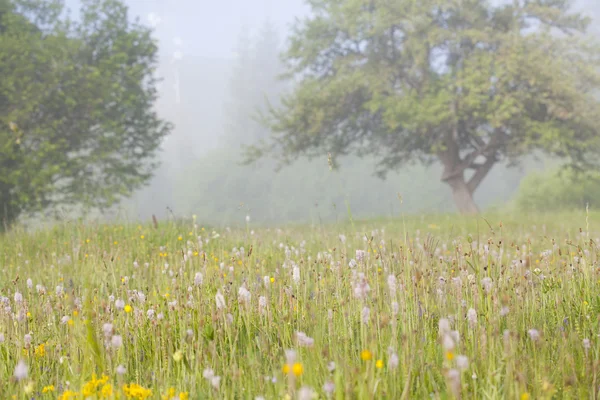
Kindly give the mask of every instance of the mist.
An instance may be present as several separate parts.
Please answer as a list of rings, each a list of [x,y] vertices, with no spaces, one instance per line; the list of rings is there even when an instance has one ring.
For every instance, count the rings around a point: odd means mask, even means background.
[[[159,156],[161,164],[150,184],[121,205],[117,214],[140,220],[148,220],[153,214],[160,218],[197,216],[206,222],[218,224],[241,223],[247,214],[264,223],[335,220],[348,217],[396,216],[404,213],[445,212],[453,210],[450,192],[440,180],[440,166],[409,166],[392,172],[385,181],[373,176],[373,161],[350,157],[340,160],[340,170],[329,171],[326,154],[310,162],[301,160],[276,175],[274,163],[266,160],[251,168],[238,166],[240,146],[268,135],[251,119],[256,107],[261,107],[260,96],[273,102],[286,88],[284,83],[276,83],[271,75],[279,73],[274,54],[257,55],[261,33],[272,39],[271,45],[283,50],[293,22],[309,12],[303,0],[231,0],[216,2],[189,0],[127,0],[131,15],[154,27],[160,50],[160,98],[156,105],[159,114],[175,124],[174,132],[164,142]],[[505,205],[517,190],[521,179],[533,170],[543,170],[555,164],[551,161],[530,159],[516,169],[497,164],[474,196],[483,209]],[[600,6],[596,0],[580,0],[574,6],[594,19],[589,31],[600,34]],[[252,74],[248,71],[251,59],[255,59]],[[264,57],[264,64],[256,64],[258,57]],[[68,4],[77,8],[77,1]]]

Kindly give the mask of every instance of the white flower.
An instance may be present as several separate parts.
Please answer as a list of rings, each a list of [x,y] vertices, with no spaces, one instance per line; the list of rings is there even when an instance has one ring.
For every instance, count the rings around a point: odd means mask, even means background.
[[[397,368],[399,364],[399,358],[396,352],[392,350],[391,351],[388,360],[388,368],[393,369]]]
[[[63,324],[63,325],[68,323],[71,318],[69,317],[71,316],[63,316],[60,323]]]
[[[448,319],[446,318],[441,318],[438,323],[438,331],[440,336],[444,336],[446,334],[450,332],[450,323]]]
[[[15,292],[14,297],[14,301],[17,303],[21,303],[23,301],[23,297],[21,293],[19,292]]]
[[[507,306],[503,306],[500,311],[500,316],[503,317],[507,315],[508,315],[509,311],[509,308]]]
[[[387,280],[388,288],[390,292],[390,296],[393,297],[395,297],[397,288],[397,280],[395,275],[391,274],[389,274]]]
[[[260,296],[259,299],[259,312],[260,314],[264,314],[266,310],[267,304],[267,300],[265,296]]]
[[[398,315],[399,311],[399,303],[396,301],[391,302],[392,314],[394,317]]]
[[[591,348],[591,344],[589,339],[586,338],[585,340],[584,338],[582,343],[585,350],[586,348],[586,350]]]
[[[32,341],[32,335],[30,334],[26,334],[25,336],[24,334],[24,339],[25,345],[30,345]]]
[[[124,375],[126,372],[126,368],[122,365],[118,365],[116,369],[116,373],[120,375]]]
[[[363,250],[356,250],[355,255],[356,261],[359,262],[363,261],[365,257],[366,252]]]
[[[216,389],[219,389],[221,378],[220,376],[213,376],[210,381],[211,385]]]
[[[288,349],[290,350],[285,350],[285,356],[287,364],[291,364],[295,363],[296,359],[296,351],[292,349]]]
[[[23,360],[20,360],[16,366],[14,372],[14,377],[19,381],[20,381],[27,378],[28,374],[28,368],[26,364],[25,364]]]
[[[238,291],[238,301],[242,304],[247,304],[250,302],[251,298],[251,294],[247,289],[245,286],[241,286]]]
[[[333,393],[335,389],[335,385],[333,382],[329,381],[323,385],[323,391],[329,396]]]
[[[203,281],[203,276],[201,272],[196,272],[194,279],[194,284],[195,286],[199,286],[202,285]]]
[[[454,349],[456,345],[455,341],[453,339],[450,335],[449,333],[445,333],[442,339],[442,347],[443,347],[445,351],[450,351]]]
[[[155,310],[153,309],[148,309],[146,313],[148,319],[150,319],[154,318],[155,314]]]
[[[294,282],[294,283],[298,284],[300,281],[300,271],[299,267],[295,265],[293,268],[292,278]]]
[[[5,339],[5,337],[3,333],[0,333],[0,343],[4,343]]]
[[[361,320],[363,324],[368,325],[370,318],[370,308],[365,306],[362,310],[361,315]]]
[[[469,364],[468,357],[467,357],[463,355],[458,355],[456,358],[456,363],[457,367],[461,370],[465,370],[467,369]]]
[[[213,376],[214,378],[214,371],[212,369],[208,368],[205,368],[203,372],[203,377],[208,380],[212,379]]]
[[[113,337],[112,335],[111,343],[112,347],[116,348],[120,348],[123,344],[123,341],[122,336],[118,335],[114,335]]]
[[[120,299],[119,299],[115,301],[115,307],[119,310],[123,310],[125,306],[125,304],[124,300]]]
[[[248,214],[246,217],[246,222],[249,223],[250,221],[250,217]]]
[[[31,289],[33,288],[33,283],[31,279],[29,279],[31,278],[27,279],[26,283],[28,288]]]
[[[314,339],[308,336],[303,332],[296,332],[296,338],[299,346],[308,347],[312,347],[314,344]]]
[[[538,330],[534,329],[530,329],[529,331],[528,329],[528,335],[530,336],[531,340],[536,341],[539,339],[540,335]]]
[[[223,295],[222,295],[220,291],[218,291],[215,298],[216,300],[216,305],[217,309],[222,309],[226,307],[225,299]]]
[[[113,325],[109,323],[105,323],[104,325],[103,323],[103,332],[105,337],[107,338],[111,336],[113,331]]]
[[[339,238],[343,245],[344,243],[345,245],[346,240],[346,236],[342,234],[341,235],[340,233]]]
[[[56,286],[55,291],[56,295],[59,296],[63,294],[63,287],[61,286]]]
[[[469,324],[470,327],[473,328],[477,325],[477,312],[472,308],[470,308],[467,312],[467,317]]]
[[[312,388],[305,386],[298,391],[298,400],[312,400],[315,396],[315,394]]]
[[[492,288],[492,279],[488,277],[484,277],[481,282],[482,286],[486,292],[490,292]]]
[[[334,361],[330,361],[327,366],[327,370],[328,368],[329,372],[333,372],[335,370],[336,366],[335,362]]]

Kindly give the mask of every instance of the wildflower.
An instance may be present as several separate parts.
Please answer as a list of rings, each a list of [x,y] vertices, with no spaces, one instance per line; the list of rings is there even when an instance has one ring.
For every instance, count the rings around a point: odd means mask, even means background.
[[[125,305],[124,307],[124,311],[127,313],[131,313],[133,309],[131,305]]]
[[[472,308],[470,308],[467,312],[467,319],[471,328],[475,328],[475,327],[477,324],[477,312]]]
[[[521,394],[520,399],[521,400],[529,400],[530,398],[530,396],[528,392],[525,392]]]
[[[585,340],[584,338],[582,343],[584,348],[585,349],[587,350],[591,348],[591,344],[589,339],[586,338]]]
[[[21,293],[19,292],[15,292],[14,297],[15,304],[16,303],[22,303],[23,301],[23,297]]]
[[[5,339],[5,337],[3,333],[0,333],[0,343],[4,343]]]
[[[290,364],[286,364],[288,363],[284,364],[282,368],[282,372],[286,375],[289,374],[291,367],[290,369]]]
[[[460,391],[461,387],[460,378],[460,373],[458,370],[454,369],[450,369],[447,373],[447,377],[450,388],[453,393],[454,393],[455,397],[459,398]]]
[[[55,391],[55,387],[52,385],[47,385],[49,386],[44,386],[42,390],[42,393],[48,393],[53,392]]]
[[[396,296],[397,284],[397,280],[395,275],[391,274],[389,275],[388,276],[387,281],[388,287],[390,294],[391,297],[395,297]]]
[[[327,396],[331,396],[335,389],[335,385],[333,382],[329,381],[327,381],[323,386],[323,390],[326,394]]]
[[[439,335],[443,337],[445,335],[450,332],[450,324],[449,320],[445,318],[441,318],[438,323],[438,329]]]
[[[36,357],[44,357],[46,353],[45,349],[45,345],[43,343],[41,344],[35,348],[34,353]]]
[[[315,396],[315,394],[312,388],[304,386],[298,391],[298,400],[312,400]]]
[[[260,314],[264,314],[267,306],[267,300],[265,296],[260,296],[259,299],[259,312]]]
[[[447,351],[445,355],[445,356],[448,361],[452,361],[454,358],[454,353],[451,351]]]
[[[216,305],[217,309],[220,309],[225,308],[226,305],[224,296],[222,295],[220,291],[218,291],[215,298],[216,300]]]
[[[249,303],[251,298],[251,294],[247,289],[245,286],[241,286],[238,291],[238,299],[239,303],[243,304],[247,304]]]
[[[28,289],[32,289],[33,287],[33,283],[31,279],[29,277],[26,282]]]
[[[536,341],[539,339],[540,335],[538,330],[534,329],[530,329],[529,331],[528,329],[528,334],[530,337],[532,341]]]
[[[364,260],[366,252],[363,250],[356,250],[355,255],[356,261],[360,263],[360,262]]]
[[[492,279],[488,277],[484,277],[481,282],[482,286],[487,293],[488,293],[491,291],[492,287]]]
[[[292,349],[290,349],[285,351],[286,362],[290,364],[293,364],[296,360],[296,351]]]
[[[370,310],[369,308],[365,306],[362,310],[361,315],[361,320],[363,324],[368,325],[370,318]]]
[[[250,217],[248,214],[246,217],[246,222],[249,223],[250,221]]]
[[[24,388],[24,393],[29,396],[33,392],[34,388],[34,384],[31,380]]]
[[[380,369],[383,368],[384,364],[383,360],[382,359],[378,359],[376,362],[376,368]]]
[[[100,398],[112,398],[113,394],[113,388],[111,384],[106,383],[106,384],[103,385],[100,391]]]
[[[292,279],[295,284],[298,284],[300,281],[300,270],[298,266],[296,265],[295,264],[293,268]]]
[[[458,355],[456,358],[456,364],[459,370],[465,370],[468,368],[469,362],[467,357],[463,355]]]
[[[25,364],[23,360],[20,360],[16,366],[14,372],[14,377],[19,381],[23,380],[23,379],[27,378],[28,374],[28,368],[26,364]]]
[[[218,390],[220,385],[221,377],[219,376],[213,376],[210,380],[211,385],[213,388]]]
[[[335,362],[334,361],[330,361],[327,366],[327,368],[329,372],[333,372],[335,370],[336,366]]]
[[[111,336],[113,332],[113,325],[109,323],[105,323],[104,325],[103,323],[103,331],[104,335],[106,338],[111,337]]]
[[[26,346],[29,346],[31,344],[32,340],[32,336],[31,334],[27,334],[25,335],[24,336],[24,342]]]
[[[127,398],[132,398],[140,400],[144,400],[152,396],[152,391],[132,382],[131,384],[123,386],[123,392]]]
[[[119,310],[123,310],[125,307],[125,302],[121,299],[119,299],[115,301],[115,307]]]
[[[63,316],[60,323],[63,325],[67,324],[71,318],[69,317],[71,316]]]
[[[308,336],[303,332],[296,332],[296,338],[299,346],[310,347],[314,346],[314,339]]]
[[[500,316],[503,317],[507,315],[508,315],[509,311],[509,308],[507,306],[503,306],[500,311]]]
[[[292,371],[295,376],[300,376],[303,374],[304,368],[303,370],[303,365],[300,363],[294,363],[292,367]]]
[[[173,359],[177,362],[181,361],[183,358],[183,353],[179,350],[173,354]]]
[[[195,286],[199,286],[202,285],[203,281],[203,276],[201,272],[196,272],[194,279],[194,284]]]
[[[372,359],[372,353],[368,350],[364,349],[366,350],[362,350],[360,356],[363,361],[368,361]]]
[[[123,343],[123,341],[122,336],[118,335],[114,335],[111,339],[111,343],[112,347],[117,348],[118,348],[122,347]]]
[[[365,273],[359,273],[353,283],[353,289],[355,297],[360,299],[365,298],[368,294],[370,290],[370,287],[368,283],[364,274]]]
[[[60,286],[56,286],[55,291],[55,292],[57,296],[61,296],[64,292],[63,287],[59,285]]]
[[[394,369],[398,367],[399,363],[399,358],[397,353],[391,348],[388,350],[390,354],[388,360],[388,368],[390,369]]]
[[[116,373],[119,375],[124,375],[126,372],[126,368],[122,365],[118,365],[116,369]]]

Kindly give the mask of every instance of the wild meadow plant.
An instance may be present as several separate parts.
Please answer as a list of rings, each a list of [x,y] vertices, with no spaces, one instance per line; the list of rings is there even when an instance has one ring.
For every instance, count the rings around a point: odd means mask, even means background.
[[[600,291],[597,246],[600,240],[593,228],[597,219],[569,214],[533,217],[462,217],[432,216],[395,221],[371,221],[315,227],[256,228],[247,217],[242,229],[208,229],[195,220],[146,226],[68,225],[31,233],[16,230],[0,237],[0,398],[73,399],[393,399],[454,398],[493,399],[596,398],[598,392]]]

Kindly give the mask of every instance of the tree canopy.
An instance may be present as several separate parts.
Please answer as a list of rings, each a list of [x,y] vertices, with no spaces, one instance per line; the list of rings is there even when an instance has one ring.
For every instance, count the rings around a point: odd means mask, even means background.
[[[267,155],[276,156],[283,165],[301,156],[315,157],[330,153],[333,160],[344,154],[373,155],[379,160],[376,171],[382,177],[390,170],[412,162],[440,162],[443,167],[442,181],[451,186],[457,208],[464,213],[478,212],[472,194],[499,160],[515,164],[523,157],[536,151],[565,159],[569,165],[578,168],[596,167],[600,120],[600,103],[597,96],[600,85],[600,51],[585,33],[590,20],[572,10],[570,0],[517,0],[498,4],[483,0],[308,0],[312,14],[297,24],[290,38],[290,46],[284,55],[289,79],[297,82],[293,91],[282,99],[282,106],[271,108],[264,120],[274,133],[269,140],[246,150],[248,163]]]
[[[79,204],[99,208],[109,207],[148,180],[156,163],[154,157],[162,139],[171,131],[171,125],[157,116],[153,106],[157,96],[154,72],[157,65],[157,46],[149,29],[129,19],[126,6],[120,0],[82,0],[80,23],[63,16],[65,10],[60,0],[0,0],[0,219],[4,228],[14,222],[20,214],[43,210],[56,204]]]

